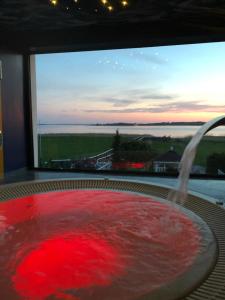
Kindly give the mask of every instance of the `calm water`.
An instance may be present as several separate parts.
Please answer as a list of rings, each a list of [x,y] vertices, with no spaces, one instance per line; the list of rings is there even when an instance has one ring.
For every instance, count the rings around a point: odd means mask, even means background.
[[[195,134],[199,128],[199,126],[96,126],[90,125],[92,126],[84,125],[38,125],[37,132],[42,134],[51,133],[90,133],[94,134],[98,133],[103,134],[115,134],[116,130],[119,130],[120,134],[151,135],[160,137],[165,136],[178,137],[191,136]],[[215,129],[210,132],[209,135],[220,136],[225,136],[225,125]]]

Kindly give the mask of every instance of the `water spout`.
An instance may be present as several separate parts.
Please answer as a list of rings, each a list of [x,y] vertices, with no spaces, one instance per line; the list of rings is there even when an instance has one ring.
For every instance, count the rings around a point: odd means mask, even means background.
[[[168,199],[173,202],[178,202],[182,204],[185,202],[187,195],[188,186],[188,182],[192,167],[195,157],[198,145],[205,134],[209,131],[219,126],[224,125],[225,125],[225,116],[220,116],[204,124],[197,132],[193,137],[186,147],[182,156],[180,164],[180,170],[178,179],[177,188],[171,190],[168,196]]]

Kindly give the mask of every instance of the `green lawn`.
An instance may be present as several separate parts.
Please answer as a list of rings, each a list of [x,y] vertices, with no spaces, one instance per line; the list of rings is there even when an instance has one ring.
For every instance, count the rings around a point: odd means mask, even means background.
[[[45,135],[39,135],[39,155],[42,161],[47,161],[53,159],[78,159],[82,157],[92,156],[105,151],[112,148],[113,135],[101,134],[100,135],[96,134],[91,135],[89,134],[47,134]],[[126,136],[123,140],[127,140]]]
[[[206,165],[206,161],[208,156],[215,152],[220,153],[225,152],[225,137],[205,137],[200,143],[197,149],[195,162],[193,163],[199,165],[204,166]],[[152,148],[159,154],[160,154],[164,153],[170,149],[170,147],[173,147],[175,151],[182,155],[184,150],[190,139],[184,138],[182,139],[171,139],[171,141],[166,142],[162,142],[158,141],[152,143]]]
[[[216,138],[204,138],[202,142],[200,142],[199,147],[197,151],[196,158],[196,163],[198,163],[200,165],[205,165],[206,163],[207,156],[212,154],[215,153],[225,153],[225,137],[223,138],[218,138],[214,137]]]
[[[39,151],[42,162],[53,159],[78,159],[84,157],[92,156],[112,148],[113,135],[107,134],[47,134],[39,136]],[[207,156],[215,152],[222,153],[220,152],[225,152],[225,137],[205,137],[203,141],[200,144],[197,153],[195,163],[205,167]],[[164,153],[172,147],[180,154],[182,154],[189,140],[188,138],[174,139],[172,138],[167,141],[154,141],[149,144],[157,155]],[[130,136],[126,135],[121,137],[122,141],[132,140],[135,136]]]

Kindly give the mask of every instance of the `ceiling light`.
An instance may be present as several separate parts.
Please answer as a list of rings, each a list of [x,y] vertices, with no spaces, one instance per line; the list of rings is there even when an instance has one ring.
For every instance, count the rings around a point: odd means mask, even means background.
[[[131,3],[135,3],[137,1],[131,0],[91,0],[93,1],[87,0],[45,0],[47,1],[53,6],[57,6],[60,10],[67,11],[76,16],[79,14],[90,14],[88,15],[94,14],[102,17],[106,16],[107,12],[111,12],[118,13],[126,8],[127,9],[131,7]]]
[[[55,6],[58,4],[58,0],[50,0],[50,3]]]
[[[122,6],[126,7],[127,5],[128,7],[128,1],[124,0],[121,2]]]
[[[109,11],[113,11],[113,5],[112,7],[111,5],[107,7]]]

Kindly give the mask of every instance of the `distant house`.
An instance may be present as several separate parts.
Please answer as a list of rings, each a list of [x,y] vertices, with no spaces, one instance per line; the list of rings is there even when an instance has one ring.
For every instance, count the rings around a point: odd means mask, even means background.
[[[179,167],[179,164],[181,159],[181,155],[180,155],[175,151],[174,150],[172,146],[171,149],[165,153],[155,158],[153,162],[153,167],[154,171],[158,173],[161,172],[177,172]]]

